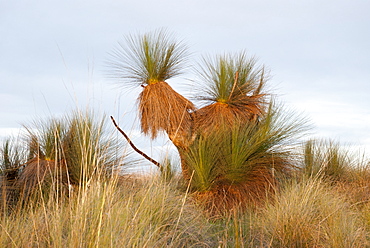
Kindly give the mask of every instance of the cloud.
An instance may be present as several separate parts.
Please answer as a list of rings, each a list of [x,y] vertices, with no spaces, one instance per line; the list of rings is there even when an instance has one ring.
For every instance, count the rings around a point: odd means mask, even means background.
[[[370,102],[368,95],[370,74],[368,67],[370,35],[368,31],[370,20],[368,13],[370,1],[332,1],[305,0],[301,1],[248,1],[234,0],[228,1],[192,0],[180,2],[166,0],[156,1],[75,1],[69,0],[61,2],[6,1],[0,9],[0,81],[1,87],[0,128],[15,128],[35,116],[39,118],[54,114],[61,114],[71,109],[89,104],[121,119],[123,125],[129,129],[137,122],[135,104],[137,92],[124,92],[105,77],[107,54],[128,33],[144,32],[165,26],[189,43],[194,60],[202,55],[247,50],[250,55],[255,55],[272,70],[271,88],[289,105],[309,114],[321,133],[364,144],[370,144],[367,134],[368,130]],[[178,87],[183,82],[179,80],[173,84],[182,94],[183,90]],[[194,80],[191,71],[186,77]]]

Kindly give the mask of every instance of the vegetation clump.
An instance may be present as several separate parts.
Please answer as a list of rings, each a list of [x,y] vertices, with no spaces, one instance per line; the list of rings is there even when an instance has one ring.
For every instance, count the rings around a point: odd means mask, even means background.
[[[55,118],[48,121],[41,121],[35,122],[33,127],[26,127],[26,133],[22,141],[10,148],[9,141],[6,141],[2,153],[4,159],[2,161],[4,173],[2,180],[8,189],[18,192],[18,194],[13,195],[14,200],[26,201],[36,193],[42,192],[44,198],[51,191],[69,190],[73,185],[80,186],[86,186],[93,178],[105,177],[111,174],[120,163],[121,156],[117,156],[116,151],[118,143],[114,142],[112,138],[107,135],[104,126],[104,120],[96,121],[92,113],[75,111],[72,115],[57,119]],[[22,154],[17,148],[21,143],[26,144]],[[8,174],[9,169],[13,171],[11,179]],[[8,191],[4,188],[4,192]]]

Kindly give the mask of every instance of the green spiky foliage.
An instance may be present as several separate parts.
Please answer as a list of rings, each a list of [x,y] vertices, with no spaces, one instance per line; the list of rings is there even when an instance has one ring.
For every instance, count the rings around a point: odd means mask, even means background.
[[[126,42],[120,42],[119,47],[112,52],[113,62],[111,63],[113,68],[113,75],[118,78],[123,80],[123,86],[136,86],[153,84],[170,79],[181,74],[186,62],[188,55],[187,48],[182,42],[178,42],[173,39],[169,33],[162,29],[141,35],[132,36],[127,36]]]
[[[227,123],[221,124],[219,130],[206,135],[199,135],[185,154],[186,162],[192,175],[191,184],[198,198],[203,201],[211,215],[223,213],[236,208],[250,206],[260,202],[265,196],[274,191],[279,178],[287,175],[295,169],[295,163],[292,159],[292,146],[296,144],[295,138],[299,137],[305,129],[305,120],[301,118],[292,118],[291,114],[284,115],[282,111],[271,104],[265,116],[258,122],[252,122],[247,125],[235,125],[230,128]]]
[[[0,169],[1,171],[14,169],[18,167],[25,162],[26,158],[25,158],[23,150],[19,145],[17,140],[13,138],[6,138],[8,139],[4,140],[0,148]]]
[[[126,43],[119,43],[120,47],[113,52],[113,74],[123,81],[123,86],[142,86],[143,90],[139,96],[138,100],[139,106],[139,114],[142,131],[153,139],[157,136],[159,132],[165,131],[176,146],[187,146],[192,126],[190,112],[194,109],[194,105],[184,97],[176,92],[166,81],[181,74],[188,56],[187,47],[180,42],[175,41],[167,32],[163,30],[136,36],[130,36],[126,39]]]
[[[347,170],[352,167],[354,168],[353,159],[348,151],[342,148],[339,143],[331,140],[310,140],[305,143],[304,150],[303,172],[305,176],[312,177],[316,177],[328,179],[333,181],[337,181],[342,179],[346,179],[345,176],[348,175]]]
[[[239,121],[246,123],[251,120],[256,120],[264,115],[267,105],[266,93],[263,92],[266,81],[265,71],[264,67],[257,66],[256,58],[248,58],[245,52],[242,52],[234,55],[230,54],[211,58],[204,58],[202,63],[198,72],[200,79],[203,83],[199,85],[196,99],[201,100],[206,105],[195,112],[195,125],[197,130],[201,132],[211,132],[218,127],[218,123],[226,122],[232,127],[235,121]]]
[[[97,120],[94,114],[86,112],[74,112],[71,117],[67,118],[68,128],[63,140],[63,145],[64,159],[66,162],[71,181],[75,183],[88,182],[94,176],[102,176],[110,174],[120,163],[121,156],[116,156],[118,143],[112,136],[107,133],[105,122],[105,118]]]
[[[34,128],[26,127],[28,134],[26,138],[28,145],[29,152],[28,159],[39,158],[39,159],[57,161],[62,159],[62,154],[61,150],[62,140],[65,134],[66,130],[65,123],[61,120],[55,119],[51,119],[46,121],[40,121],[34,122]]]
[[[15,185],[17,179],[19,175],[19,169],[23,163],[25,163],[27,158],[26,157],[24,151],[20,145],[18,140],[14,138],[8,138],[3,141],[2,145],[0,148],[0,180],[1,182],[0,187],[0,191],[1,207],[4,209],[8,209],[13,207],[17,201],[18,189]]]

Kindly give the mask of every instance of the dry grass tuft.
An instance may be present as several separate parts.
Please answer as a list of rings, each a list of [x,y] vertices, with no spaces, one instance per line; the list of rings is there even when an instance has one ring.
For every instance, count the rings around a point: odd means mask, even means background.
[[[337,191],[338,192],[345,197],[347,201],[360,210],[364,206],[368,205],[370,202],[370,169],[368,165],[363,165],[356,168],[349,166],[348,167],[345,175],[342,176],[346,179],[339,181],[339,180],[335,182],[334,186]]]
[[[266,244],[262,247],[367,247],[366,233],[358,213],[354,212],[341,196],[332,188],[327,184],[319,180],[309,179],[298,183],[293,182],[286,187],[276,198],[274,203],[268,205],[261,215],[257,223],[261,227],[260,236],[260,242]]]

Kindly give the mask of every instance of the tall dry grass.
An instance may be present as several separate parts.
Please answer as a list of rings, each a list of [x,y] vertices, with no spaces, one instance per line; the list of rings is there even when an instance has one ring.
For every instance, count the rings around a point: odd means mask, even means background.
[[[257,233],[259,240],[265,247],[365,247],[369,244],[367,238],[368,234],[362,219],[360,213],[355,211],[347,201],[331,186],[319,179],[310,179],[299,182],[294,181],[286,185],[284,189],[262,212],[257,223],[260,229]]]
[[[20,210],[9,215],[3,215],[0,224],[0,247],[191,247],[212,247],[212,236],[208,235],[210,226],[201,214],[193,209],[192,205],[187,202],[188,194],[181,193],[172,185],[164,182],[157,178],[148,178],[142,179],[126,178],[122,179],[112,178],[107,181],[93,181],[88,188],[79,188],[68,198],[56,199],[45,201],[40,200],[36,206]]]
[[[232,211],[217,219],[209,219],[194,199],[195,195],[189,191],[189,185],[177,181],[176,175],[170,179],[161,177],[137,175],[133,176],[103,178],[99,177],[94,178],[87,187],[77,187],[61,196],[56,188],[50,188],[50,195],[59,197],[39,198],[33,201],[29,201],[27,205],[10,212],[2,211],[0,223],[0,247],[7,247],[211,247],[368,247],[370,230],[370,205],[366,202],[361,205],[353,203],[337,186],[323,180],[314,178],[285,181],[281,190],[263,206],[242,212]]]

